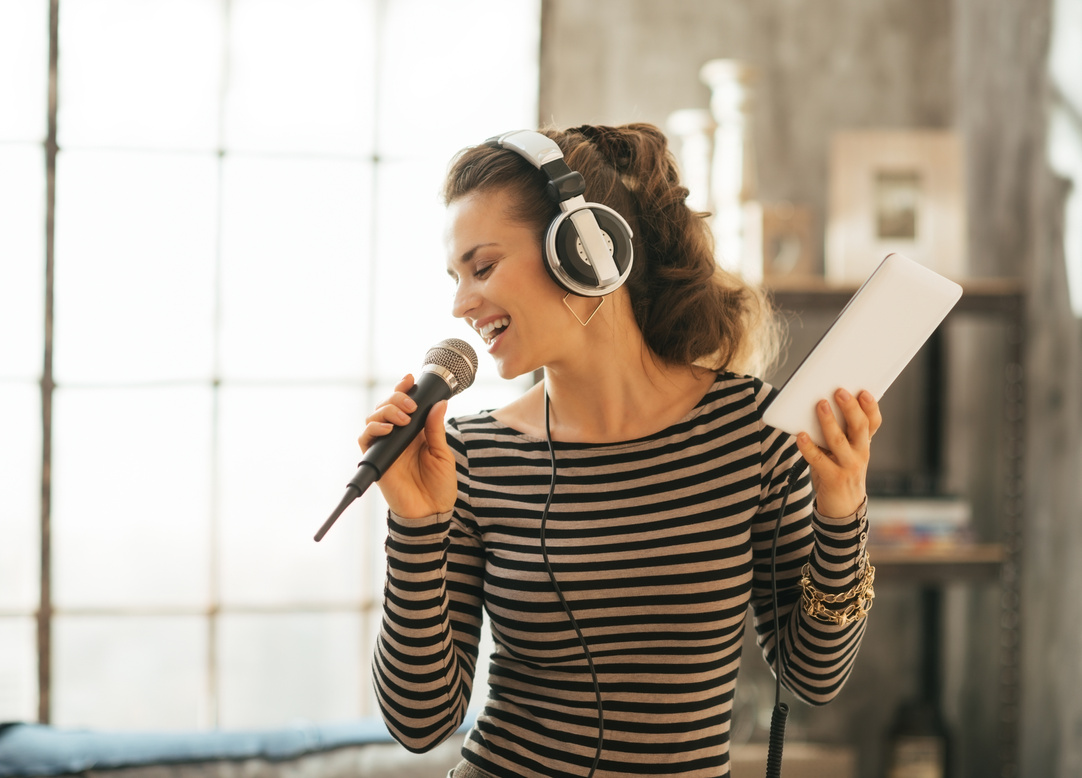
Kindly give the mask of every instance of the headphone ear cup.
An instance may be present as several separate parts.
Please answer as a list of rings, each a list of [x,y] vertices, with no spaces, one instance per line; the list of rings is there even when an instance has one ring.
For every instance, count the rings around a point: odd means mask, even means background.
[[[623,217],[608,207],[589,202],[586,207],[592,212],[610,250],[619,274],[619,280],[600,286],[595,272],[589,262],[577,229],[565,211],[550,224],[546,237],[545,246],[546,268],[555,282],[567,291],[577,295],[593,297],[606,295],[620,287],[629,275],[633,260],[632,231]]]

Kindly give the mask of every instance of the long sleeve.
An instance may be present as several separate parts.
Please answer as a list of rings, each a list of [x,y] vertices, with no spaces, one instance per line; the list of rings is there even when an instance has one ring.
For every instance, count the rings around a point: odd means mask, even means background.
[[[753,531],[753,546],[755,550],[755,583],[752,601],[757,640],[771,669],[775,669],[774,622],[770,572],[772,543],[785,483],[794,464],[803,467],[802,474],[794,483],[778,535],[777,559],[778,601],[782,646],[782,684],[807,703],[824,704],[836,696],[851,672],[866,625],[863,619],[844,625],[827,624],[808,615],[801,605],[800,581],[804,565],[808,563],[810,579],[816,589],[826,594],[841,593],[851,588],[861,574],[867,537],[866,503],[849,518],[827,522],[814,511],[810,477],[790,437],[764,427],[764,439],[767,450],[763,505]]]
[[[388,516],[387,561],[383,618],[374,658],[374,684],[382,715],[393,736],[409,750],[423,753],[448,738],[462,723],[470,700],[477,661],[481,622],[482,557],[476,532],[454,512],[419,520],[405,520],[392,514]]]

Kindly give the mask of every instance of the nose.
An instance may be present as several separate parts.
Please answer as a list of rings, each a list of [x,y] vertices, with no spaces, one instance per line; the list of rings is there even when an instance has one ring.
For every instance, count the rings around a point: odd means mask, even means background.
[[[457,283],[452,305],[452,315],[457,318],[464,318],[468,313],[476,308],[480,300],[475,288],[468,278],[463,278]]]

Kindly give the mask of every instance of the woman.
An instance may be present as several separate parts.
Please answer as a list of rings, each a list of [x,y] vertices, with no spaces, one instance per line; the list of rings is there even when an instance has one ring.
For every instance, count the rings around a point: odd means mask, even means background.
[[[769,311],[760,295],[716,267],[708,224],[687,207],[674,160],[659,129],[639,124],[545,132],[586,185],[585,198],[625,217],[635,250],[624,282],[602,297],[567,293],[548,266],[545,232],[562,210],[546,188],[555,178],[500,141],[466,149],[452,162],[444,192],[448,209],[447,268],[456,286],[452,313],[480,333],[505,379],[543,369],[545,378],[504,408],[444,422],[445,402],[432,409],[422,433],[378,483],[390,507],[384,619],[374,662],[375,688],[388,729],[411,751],[430,750],[461,725],[471,693],[484,611],[494,636],[487,701],[468,737],[455,776],[728,776],[728,731],[748,606],[766,661],[775,663],[774,613],[771,606],[771,544],[790,470],[803,459],[811,469],[796,480],[782,514],[777,550],[778,620],[784,685],[815,705],[832,699],[849,673],[865,626],[872,569],[866,562],[865,478],[871,437],[882,422],[877,404],[869,394],[836,396],[847,423],[844,432],[824,402],[818,413],[830,453],[763,425],[761,414],[774,390],[744,372],[769,329]],[[410,418],[412,377],[406,376],[370,417],[359,442],[362,449]]]

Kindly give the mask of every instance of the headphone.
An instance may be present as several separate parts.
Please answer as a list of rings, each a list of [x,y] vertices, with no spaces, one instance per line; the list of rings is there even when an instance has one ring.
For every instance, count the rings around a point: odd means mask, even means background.
[[[547,228],[543,248],[546,269],[557,284],[572,294],[588,297],[601,297],[619,288],[628,277],[633,263],[632,231],[626,220],[613,209],[603,204],[588,202],[584,199],[585,182],[581,174],[569,168],[558,145],[551,139],[538,132],[521,129],[486,140],[487,145],[512,150],[527,160],[547,176],[546,195],[560,206],[560,213]]]

